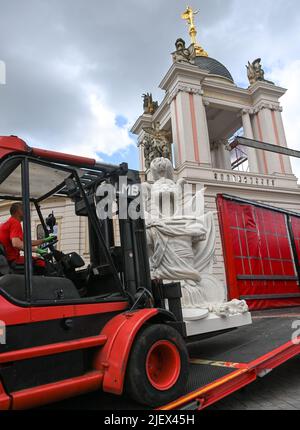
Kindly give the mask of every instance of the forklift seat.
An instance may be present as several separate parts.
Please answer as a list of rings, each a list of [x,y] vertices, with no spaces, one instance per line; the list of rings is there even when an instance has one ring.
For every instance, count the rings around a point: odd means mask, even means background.
[[[61,300],[68,300],[81,299],[78,291],[74,284],[68,278],[64,278],[37,276],[32,276],[32,301],[54,301],[58,302]],[[8,274],[0,278],[0,295],[2,295],[10,300],[14,299],[22,302],[26,301],[25,286],[25,275]]]
[[[0,244],[0,276],[6,275],[10,273],[11,270],[6,257],[5,250],[2,244]]]
[[[0,245],[0,276],[3,276],[12,273],[19,274],[23,274],[24,276],[25,267],[24,269],[24,264],[15,262],[9,263],[6,257],[6,255],[4,247],[1,243]]]

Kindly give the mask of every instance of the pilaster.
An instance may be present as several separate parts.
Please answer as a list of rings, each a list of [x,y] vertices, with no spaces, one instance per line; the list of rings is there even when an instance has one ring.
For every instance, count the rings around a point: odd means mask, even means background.
[[[245,108],[242,112],[242,118],[244,134],[244,137],[254,140],[254,136],[250,117],[250,110],[245,110]],[[259,173],[259,168],[256,150],[253,148],[247,148],[248,161],[249,165],[249,171],[253,173]]]

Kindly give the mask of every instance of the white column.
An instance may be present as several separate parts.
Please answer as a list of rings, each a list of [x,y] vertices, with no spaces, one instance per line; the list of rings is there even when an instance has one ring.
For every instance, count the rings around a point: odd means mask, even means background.
[[[243,110],[242,115],[242,120],[244,133],[244,137],[253,140],[254,138],[249,111],[245,110]],[[251,173],[259,173],[259,169],[256,150],[253,148],[247,148],[248,160],[249,165],[249,169]]]
[[[145,170],[145,165],[144,152],[144,148],[140,143],[138,147],[139,154],[140,170],[142,172],[146,171]]]
[[[198,94],[194,94],[194,101],[196,118],[197,136],[198,140],[199,156],[200,164],[206,166],[204,165],[211,166],[212,164],[212,159],[210,147],[210,142],[207,119],[206,110],[203,99],[202,95]]]
[[[175,168],[178,168],[181,164],[181,149],[180,144],[181,146],[180,136],[177,118],[178,113],[177,112],[176,98],[174,98],[171,102],[170,106],[171,116],[171,122],[172,130],[173,142],[174,156],[174,160]]]
[[[263,140],[264,142],[269,143],[276,145],[278,144],[275,133],[273,124],[272,113],[271,109],[267,107],[263,107],[258,113],[258,117],[260,122]],[[284,174],[283,156],[281,154],[269,152],[265,152],[265,157],[267,165],[267,170],[269,175],[276,174]]]
[[[227,150],[222,142],[220,142],[218,146],[217,152],[218,154],[218,162],[219,166],[217,166],[221,169],[230,170],[232,169],[231,160],[231,155],[229,151]]]
[[[259,141],[263,141],[263,137],[261,131],[260,122],[258,117],[258,113],[257,113],[253,115],[252,114],[251,121],[252,129],[254,137],[255,140]],[[258,168],[258,173],[263,175],[266,174],[267,168],[266,155],[265,151],[257,150],[256,151],[257,160]]]
[[[177,95],[175,100],[177,113],[177,119],[178,133],[180,142],[181,158],[181,164],[184,164],[186,162],[196,162],[195,158],[193,141],[192,118],[191,120],[189,94],[184,91],[179,91]]]
[[[275,122],[275,126],[277,129],[280,146],[287,147],[288,147],[286,137],[285,130],[283,122],[282,115],[280,110],[278,110],[274,112]],[[290,157],[286,156],[283,156],[283,160],[285,169],[285,173],[288,175],[293,175],[293,174]]]
[[[173,98],[170,105],[172,124],[172,128],[176,166],[178,168],[185,163],[191,163],[207,167],[211,166],[211,154],[210,149],[208,127],[205,107],[203,102],[202,91],[188,86],[186,88],[182,86],[176,93]]]

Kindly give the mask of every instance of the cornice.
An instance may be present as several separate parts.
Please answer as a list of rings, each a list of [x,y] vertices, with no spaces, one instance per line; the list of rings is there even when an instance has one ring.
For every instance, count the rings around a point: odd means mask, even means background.
[[[201,87],[197,87],[193,85],[188,84],[184,84],[178,83],[168,94],[167,102],[169,105],[178,94],[180,92],[181,92],[198,95],[202,96],[204,93]]]
[[[136,135],[139,134],[142,128],[150,124],[151,125],[153,121],[153,116],[149,114],[144,114],[140,116],[132,127],[130,131],[134,134]]]
[[[199,81],[199,85],[209,74],[209,72],[202,70],[197,66],[191,64],[185,63],[174,63],[169,70],[161,82],[159,86],[162,90],[168,91],[170,87],[174,81],[178,76],[182,76],[194,79],[198,79],[196,80]]]
[[[247,91],[248,91],[251,96],[255,96],[260,94],[267,95],[272,95],[278,98],[279,98],[284,95],[287,91],[285,88],[277,86],[276,85],[261,81],[259,81],[249,87]]]

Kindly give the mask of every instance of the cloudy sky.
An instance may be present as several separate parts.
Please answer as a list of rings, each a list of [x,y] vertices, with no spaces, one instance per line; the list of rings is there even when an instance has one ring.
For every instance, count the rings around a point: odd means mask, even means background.
[[[164,96],[158,85],[170,65],[175,40],[180,36],[188,40],[186,24],[179,18],[186,6],[186,0],[0,0],[0,59],[7,64],[7,85],[0,85],[0,135],[14,134],[24,138],[31,145],[97,157],[109,162],[128,161],[132,167],[137,167],[137,157],[134,137],[129,134],[130,126],[142,112],[142,92],[153,92],[155,98],[161,100]],[[255,2],[244,0],[193,0],[192,6],[201,10],[197,18],[199,30],[199,41],[210,55],[226,65],[239,85],[247,88],[246,62],[261,56],[267,77],[290,90],[282,100],[289,146],[300,150],[300,0],[262,0]],[[294,161],[295,168],[300,177],[300,161]]]

